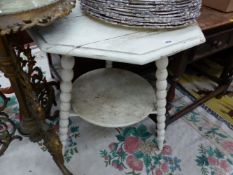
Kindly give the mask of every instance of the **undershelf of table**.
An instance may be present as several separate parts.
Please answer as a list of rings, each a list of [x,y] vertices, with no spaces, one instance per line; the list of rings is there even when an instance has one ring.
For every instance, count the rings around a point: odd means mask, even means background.
[[[72,98],[72,107],[74,112],[83,119],[91,123],[99,126],[108,127],[122,127],[134,124],[139,122],[146,118],[150,113],[154,113],[155,105],[155,95],[154,90],[150,83],[143,78],[136,74],[125,70],[112,68],[105,68],[101,69],[97,69],[89,72],[81,76],[75,81],[73,85]]]

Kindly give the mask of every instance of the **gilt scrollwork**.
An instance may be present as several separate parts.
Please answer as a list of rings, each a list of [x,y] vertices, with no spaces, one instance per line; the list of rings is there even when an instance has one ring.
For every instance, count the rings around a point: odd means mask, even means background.
[[[16,56],[20,63],[28,78],[32,84],[32,85],[37,96],[41,106],[44,108],[46,115],[47,119],[50,119],[50,114],[52,106],[56,104],[54,87],[58,88],[58,83],[54,82],[55,81],[48,82],[45,77],[41,69],[37,66],[36,65],[35,56],[32,55],[31,47],[28,44],[26,47],[22,46],[16,48]]]
[[[3,155],[6,150],[11,142],[12,141],[15,139],[17,139],[21,140],[22,138],[19,136],[15,135],[16,129],[16,127],[14,123],[5,112],[3,112],[6,107],[7,107],[7,103],[9,99],[2,93],[0,91],[0,103],[1,101],[0,108],[0,156]]]
[[[65,168],[62,152],[62,145],[55,131],[49,130],[45,120],[47,116],[50,116],[50,111],[51,107],[55,102],[54,90],[52,86],[57,84],[53,82],[47,82],[41,70],[35,66],[35,59],[31,54],[29,46],[25,48],[21,47],[17,47],[16,49],[12,49],[12,46],[4,35],[24,30],[36,25],[42,26],[47,25],[54,21],[54,20],[68,15],[75,6],[76,0],[60,0],[55,3],[40,8],[7,15],[0,15],[0,69],[10,81],[12,87],[11,87],[10,92],[16,92],[15,93],[19,103],[20,114],[22,115],[22,120],[21,120],[18,128],[20,132],[28,136],[31,141],[35,141],[37,142],[43,140],[45,145],[56,163],[64,175],[72,175],[66,167]],[[13,123],[3,111],[7,105],[7,99],[4,94],[0,92],[0,108],[0,155],[3,154],[12,140],[19,137],[14,135],[16,128]],[[27,59],[22,59],[23,53]],[[6,92],[9,92],[8,88]]]

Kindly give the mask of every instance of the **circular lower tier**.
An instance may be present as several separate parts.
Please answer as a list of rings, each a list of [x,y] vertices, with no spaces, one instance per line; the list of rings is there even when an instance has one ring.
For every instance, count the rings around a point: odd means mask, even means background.
[[[155,107],[155,95],[154,90],[150,83],[143,78],[136,74],[125,70],[112,68],[104,68],[91,71],[81,76],[75,81],[73,85],[72,98],[72,105],[73,109],[80,117],[89,122],[96,125],[106,127],[122,127],[134,124],[142,120],[147,117],[150,113],[154,112]]]

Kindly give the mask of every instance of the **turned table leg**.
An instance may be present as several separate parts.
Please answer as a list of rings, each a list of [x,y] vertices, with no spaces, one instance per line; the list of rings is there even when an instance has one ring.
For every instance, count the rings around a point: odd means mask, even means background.
[[[60,87],[61,91],[60,98],[61,103],[60,106],[60,124],[59,122],[60,130],[60,139],[63,145],[63,152],[64,150],[67,142],[68,134],[69,116],[71,107],[70,100],[71,102],[72,81],[73,77],[74,74],[72,69],[73,69],[75,61],[73,57],[63,56],[62,55],[61,61],[61,65],[62,69],[61,74],[61,83]]]
[[[156,62],[156,68],[157,66],[156,75],[156,91],[157,109],[157,133],[158,147],[160,152],[163,148],[163,146],[165,138],[165,127],[166,115],[165,117],[166,111],[166,105],[167,87],[167,78],[168,74],[167,69],[168,63],[168,59],[169,58],[165,57],[157,61]]]

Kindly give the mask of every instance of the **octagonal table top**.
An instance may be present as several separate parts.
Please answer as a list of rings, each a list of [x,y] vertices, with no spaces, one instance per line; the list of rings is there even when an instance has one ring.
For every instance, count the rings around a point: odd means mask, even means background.
[[[44,52],[50,53],[96,59],[143,65],[155,61],[165,56],[170,56],[176,53],[190,48],[205,42],[205,38],[198,24],[194,24],[187,27],[174,30],[147,30],[128,28],[107,24],[87,16],[82,13],[79,4],[78,4],[75,10],[68,16],[63,19],[58,21],[47,27],[37,27],[30,30],[29,32],[34,40]]]

